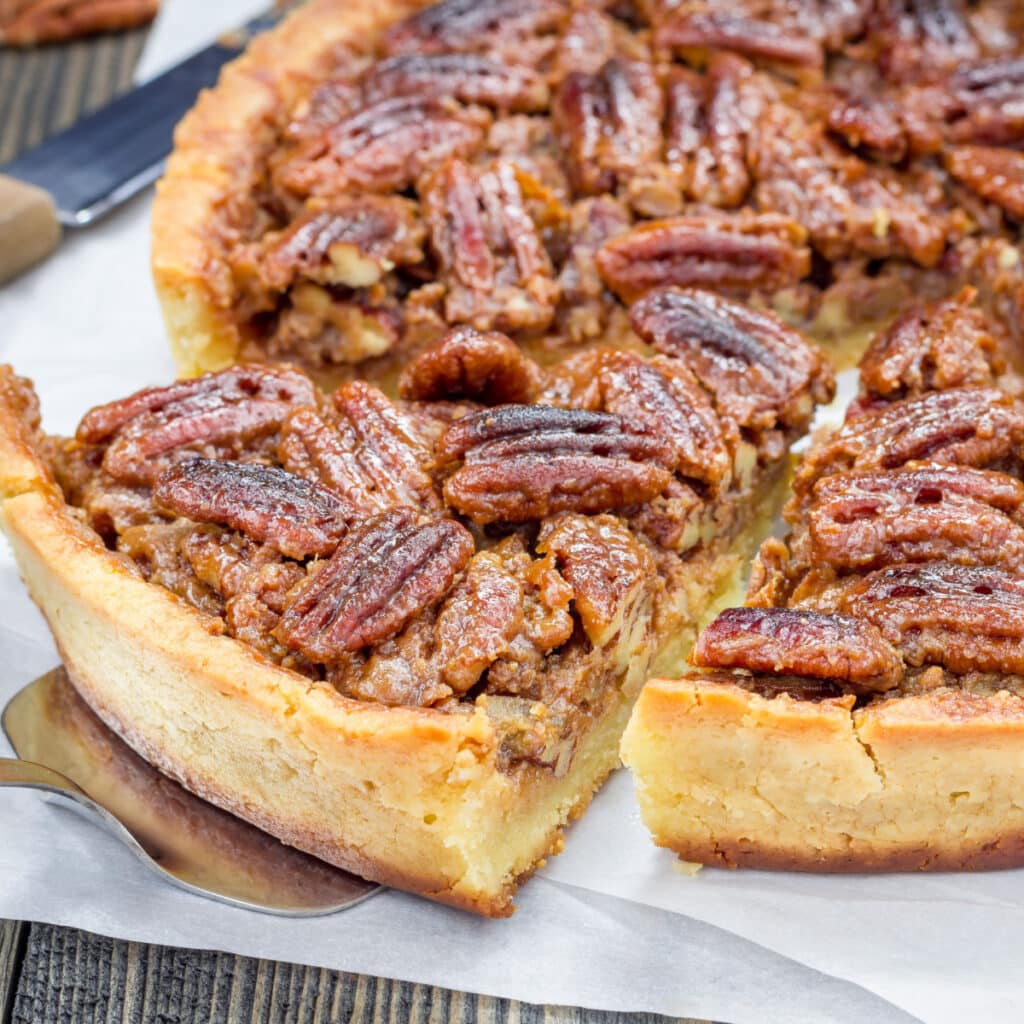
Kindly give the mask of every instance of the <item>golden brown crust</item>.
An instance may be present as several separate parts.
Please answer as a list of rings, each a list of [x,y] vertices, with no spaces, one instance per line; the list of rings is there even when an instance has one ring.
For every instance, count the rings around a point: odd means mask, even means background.
[[[242,342],[232,308],[234,292],[226,256],[228,241],[227,205],[254,182],[263,158],[274,137],[274,118],[297,98],[305,84],[347,44],[362,46],[386,25],[426,5],[427,0],[310,0],[277,28],[255,39],[242,56],[225,66],[215,89],[204,91],[195,106],[176,128],[174,150],[158,188],[152,216],[152,271],[176,361],[183,376],[224,367],[235,361]]]
[[[6,369],[0,371],[0,520],[32,596],[48,620],[71,679],[92,709],[141,756],[195,793],[298,848],[351,871],[456,906],[492,916],[508,915],[517,885],[562,844],[562,826],[584,810],[599,785],[618,762],[618,741],[655,650],[652,638],[640,643],[601,714],[579,735],[565,774],[523,761],[511,770],[500,767],[500,736],[482,704],[470,705],[460,712],[384,705],[344,698],[333,688],[272,664],[242,642],[221,634],[220,624],[162,587],[146,582],[132,561],[108,550],[52,481],[25,387]],[[740,556],[713,552],[699,560],[674,612],[680,646],[692,643],[697,610],[705,606],[714,583],[739,573]]]
[[[1024,700],[1013,694],[980,695],[947,689],[880,702],[854,711],[852,697],[814,702],[782,695],[769,700],[740,686],[691,676],[677,680],[651,680],[644,688],[623,741],[623,761],[633,769],[643,816],[659,845],[670,848],[686,860],[718,866],[838,872],[1007,868],[1024,864],[1024,811],[1015,800],[1024,779]]]

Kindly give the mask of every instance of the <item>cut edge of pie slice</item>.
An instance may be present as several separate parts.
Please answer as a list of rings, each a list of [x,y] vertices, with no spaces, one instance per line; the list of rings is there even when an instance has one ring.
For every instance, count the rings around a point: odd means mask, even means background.
[[[636,581],[616,562],[622,597],[597,637],[580,607],[571,607],[569,636],[534,674],[561,672],[559,655],[581,644],[583,671],[597,674],[578,705],[572,688],[556,758],[509,752],[501,695],[531,692],[515,681],[527,671],[510,649],[511,688],[472,689],[465,702],[444,708],[354,698],[332,684],[332,675],[303,675],[226,632],[225,623],[178,592],[149,580],[130,554],[108,546],[90,523],[91,506],[61,489],[54,467],[57,441],[39,433],[34,395],[7,367],[0,370],[0,519],[31,595],[50,626],[71,680],[95,712],[142,757],[196,794],[306,852],[365,877],[492,917],[510,914],[516,887],[562,845],[562,827],[582,812],[618,760],[618,745],[636,695],[651,670],[677,671],[703,619],[732,595],[749,558],[782,501],[788,440],[805,428],[815,404],[831,392],[831,376],[809,345],[804,344],[805,382],[786,402],[791,432],[783,440],[769,429],[762,469],[750,442],[737,442],[743,480],[711,509],[681,556],[659,548],[672,565],[663,572],[646,553]],[[152,389],[87,415],[90,429],[129,431],[153,421]],[[285,389],[300,378],[294,371],[239,367],[163,391],[215,387],[217,379],[262,374]],[[202,392],[200,405],[181,399],[168,423],[174,430],[223,409],[224,394]],[[612,414],[540,405],[534,408],[565,423],[578,415],[591,426],[617,420]],[[496,415],[486,408],[448,428],[457,433],[491,428]],[[625,520],[599,515],[594,529],[630,539]],[[217,466],[191,449],[159,481],[184,468]],[[79,440],[66,443],[101,473],[80,427]],[[609,353],[614,370],[645,365],[636,355]],[[790,335],[775,321],[750,313],[763,328],[784,331],[765,344],[782,344]],[[315,582],[330,562],[314,559],[298,573]],[[459,331],[439,345],[490,344]],[[635,527],[631,545],[653,553],[655,544]],[[243,387],[234,409],[263,408]],[[501,423],[513,412],[531,406],[495,406]],[[495,550],[481,527],[478,555]],[[376,651],[372,637],[345,650]],[[593,384],[592,356],[580,376]],[[468,538],[468,531],[450,518],[441,520]],[[554,529],[536,543],[557,545]],[[349,521],[347,538],[360,532],[357,519]],[[544,529],[566,519],[547,515]],[[751,398],[744,384],[734,398]],[[633,435],[649,446],[651,434]]]
[[[654,678],[644,686],[623,739],[622,759],[632,772],[642,816],[656,843],[687,861],[712,866],[836,872],[1007,868],[1024,864],[1024,811],[1017,796],[1024,781],[1024,693],[1020,606],[1024,591],[1019,565],[1020,442],[1024,419],[1019,378],[1006,370],[966,291],[934,308],[913,310],[875,338],[861,364],[861,392],[842,427],[815,439],[797,470],[794,495],[785,512],[791,533],[762,546],[744,607],[724,611],[700,636],[690,661],[704,668],[678,678]]]

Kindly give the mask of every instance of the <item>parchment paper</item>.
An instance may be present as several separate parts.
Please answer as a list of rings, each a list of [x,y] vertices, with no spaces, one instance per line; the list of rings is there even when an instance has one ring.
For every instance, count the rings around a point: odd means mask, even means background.
[[[1024,980],[1018,944],[1024,937],[1024,871],[974,875],[831,877],[708,870],[687,878],[664,851],[656,851],[639,821],[628,774],[619,772],[568,836],[566,851],[525,887],[514,919],[492,923],[391,891],[334,917],[297,921],[257,915],[191,896],[158,881],[101,829],[35,794],[0,790],[0,916],[71,925],[118,937],[281,959],[533,1001],[703,1017],[741,1024],[820,1022],[1018,1022],[1024,1014]],[[148,273],[148,196],[91,231],[70,237],[48,263],[0,291],[0,359],[36,380],[49,430],[69,433],[87,407],[146,385],[167,382],[173,371]],[[0,546],[0,704],[57,660],[44,623],[24,594],[6,544]],[[217,3],[170,0],[152,38],[143,69],[152,72],[255,10],[252,0]]]

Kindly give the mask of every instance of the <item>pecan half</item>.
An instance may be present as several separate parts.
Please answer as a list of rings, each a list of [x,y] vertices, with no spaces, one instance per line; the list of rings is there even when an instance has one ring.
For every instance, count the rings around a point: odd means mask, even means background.
[[[460,53],[414,54],[394,57],[374,63],[363,79],[363,89],[368,100],[375,101],[401,95],[416,95],[439,99],[449,97],[465,103],[486,105],[501,111],[518,112],[539,112],[546,108],[549,98],[549,90],[546,82],[538,73],[526,66],[505,63],[480,55]]]
[[[874,569],[897,563],[942,560],[958,563],[1000,565],[1013,571],[1024,563],[1024,528],[1009,515],[1018,513],[1024,498],[1024,484],[1002,473],[958,467],[954,468],[928,465],[887,472],[837,474],[820,480],[814,490],[814,502],[807,515],[813,565],[827,565],[839,571]]]
[[[853,469],[893,469],[912,461],[927,460],[933,462],[982,468],[1016,455],[1024,435],[1024,406],[1004,392],[991,388],[952,388],[890,403],[847,422],[827,442],[812,449],[803,461],[794,481],[794,492],[798,495],[807,494],[814,482],[827,474]]]
[[[679,360],[660,358],[650,362],[633,353],[608,351],[603,354],[598,375],[603,409],[642,426],[650,433],[667,439],[675,455],[671,468],[678,473],[701,481],[717,494],[731,482],[731,457],[721,424],[707,395],[685,363]]]
[[[880,53],[879,63],[885,74],[893,80],[908,81],[937,76],[954,69],[961,63],[980,56],[978,43],[973,33],[962,0],[878,0],[872,32],[878,42]]]
[[[973,567],[937,562],[924,565],[894,566],[860,577],[851,577],[807,603],[824,603],[876,625],[886,639],[900,650],[907,665],[939,664],[958,674],[971,671],[1017,673],[1024,671],[1024,578],[995,567]]]
[[[719,207],[736,207],[743,201],[751,182],[746,162],[746,140],[760,111],[759,94],[749,86],[753,72],[748,62],[731,54],[719,53],[712,56],[708,65],[706,81],[707,100],[703,110],[703,127],[705,142],[695,150],[686,190],[695,200]]]
[[[507,652],[524,625],[524,588],[515,554],[509,557],[506,541],[496,549],[477,553],[470,561],[463,577],[452,589],[438,613],[436,636],[438,657],[442,665],[442,679],[454,692],[463,693],[470,689],[490,665]],[[529,561],[520,551],[518,561]]]
[[[444,596],[473,553],[473,540],[467,530],[452,519],[440,519],[421,524],[413,508],[396,508],[369,519],[351,530],[331,557],[289,593],[284,613],[273,635],[283,643],[316,662],[329,663],[340,661],[344,655],[396,635],[407,623]]]
[[[1024,220],[1024,154],[1002,148],[983,146],[961,146],[949,149],[945,155],[945,165],[951,176],[985,199],[994,202],[1016,220]]]
[[[480,330],[541,330],[551,322],[558,293],[549,259],[528,208],[525,193],[542,189],[530,176],[505,159],[478,170],[460,160],[452,160],[435,173],[422,192],[424,214],[429,227],[432,245],[441,265],[441,279],[446,284],[445,315],[450,323],[466,322]]]
[[[284,291],[300,278],[321,284],[363,288],[373,285],[398,264],[415,264],[422,261],[425,232],[417,218],[415,204],[399,197],[362,196],[332,200],[327,207],[308,210],[281,233],[271,233],[258,243],[245,247],[232,259],[236,277],[256,279],[262,286],[274,292]]]
[[[810,272],[810,251],[803,245],[807,234],[796,221],[778,215],[758,215],[745,211],[733,217],[689,216],[646,222],[607,241],[596,254],[597,269],[608,286],[627,304],[634,302],[648,291],[668,285],[704,285],[723,292],[745,294],[764,289],[769,293],[796,283]]]
[[[910,143],[899,105],[880,99],[874,100],[859,96],[842,95],[831,107],[828,117],[828,127],[834,133],[842,137],[851,148],[862,150],[888,163],[898,163],[906,157]]]
[[[1024,58],[1015,57],[980,61],[958,68],[949,81],[949,108],[945,113],[950,122],[949,135],[954,141],[992,145],[1019,145],[1024,138]]]
[[[284,424],[279,444],[279,455],[286,470],[309,480],[317,482],[345,498],[362,512],[378,512],[401,504],[429,511],[440,510],[440,500],[426,468],[432,461],[430,453],[407,418],[380,391],[368,384],[356,381],[345,385],[335,393],[334,403],[341,416],[333,421],[312,409],[297,410]]]
[[[443,485],[447,502],[477,523],[530,521],[563,511],[595,513],[642,502],[661,492],[672,478],[666,467],[675,457],[671,445],[653,436],[632,431],[626,420],[610,414],[532,405],[506,405],[472,414],[452,424],[435,449],[441,464],[464,459],[464,463]]]
[[[92,410],[83,419],[75,436],[86,444],[110,442],[103,458],[103,468],[118,481],[134,484],[151,484],[170,463],[190,454],[240,455],[254,440],[274,434],[293,407],[316,404],[315,390],[308,378],[295,371],[258,366],[242,365],[162,388],[146,389],[124,399]]]
[[[267,543],[286,556],[297,559],[330,554],[344,535],[355,511],[350,505],[328,490],[282,469],[256,464],[245,464],[220,460],[192,459],[171,468],[161,475],[154,486],[154,499],[162,508],[194,521],[226,525],[261,543]]]
[[[934,266],[942,257],[955,226],[933,174],[927,171],[900,171],[881,165],[869,165],[827,136],[825,123],[792,106],[779,101],[770,105],[750,138],[748,158],[755,183],[753,198],[760,210],[790,217],[802,225],[815,248],[831,262],[860,255],[872,258],[908,258],[925,267]]]
[[[664,114],[664,103],[661,88],[650,63],[612,58],[596,73],[572,72],[561,82],[552,105],[552,115],[559,141],[567,157],[571,180],[577,192],[588,195],[616,192],[635,172],[660,159],[662,146],[661,125]]]
[[[822,45],[819,41],[801,32],[797,26],[784,24],[777,21],[716,11],[709,9],[690,11],[685,9],[662,20],[656,31],[656,45],[682,51],[697,49],[731,50],[747,56],[762,58],[770,61],[816,68],[823,64],[824,57]]]
[[[509,60],[535,66],[535,58],[549,47],[538,47],[538,41],[554,40],[553,33],[559,29],[567,16],[567,6],[557,0],[444,0],[400,22],[388,31],[384,40],[384,48],[387,55],[423,53],[476,52],[492,52]]]
[[[552,555],[560,573],[573,589],[574,608],[591,643],[602,647],[618,637],[618,657],[627,659],[645,638],[650,615],[656,574],[653,557],[618,518],[607,515],[595,516],[563,515],[544,523],[537,541],[537,553]]]
[[[903,665],[900,657],[875,626],[848,615],[823,614],[814,611],[776,608],[732,608],[721,613],[700,635],[691,656],[692,664],[718,668],[743,668],[752,672],[813,677],[841,681],[860,691],[882,692],[896,686],[903,677]]]
[[[817,348],[770,312],[757,310],[701,290],[668,288],[653,292],[631,309],[631,321],[638,334],[658,351],[683,360],[713,395],[719,412],[731,418],[738,426],[758,429],[773,428],[778,422],[788,427],[805,427],[816,401],[828,400],[834,391],[834,381]]]
[[[888,328],[875,337],[860,362],[861,386],[870,394],[888,398],[901,397],[958,386],[990,384],[1005,368],[1005,361],[999,353],[985,316],[972,305],[976,292],[971,288],[965,288],[955,297],[928,308],[913,309],[899,318]]]
[[[425,172],[449,157],[470,155],[482,145],[489,118],[480,108],[462,108],[451,101],[415,96],[400,96],[368,104],[322,131],[304,138],[292,151],[288,151],[274,176],[283,189],[302,195],[334,196],[353,188],[382,193],[406,188]]]
[[[481,333],[469,326],[460,326],[451,329],[438,341],[406,366],[399,381],[399,392],[402,398],[409,400],[430,401],[466,399],[489,405],[529,402],[539,388],[541,377],[540,368],[524,355],[516,344],[506,336],[497,332]]]

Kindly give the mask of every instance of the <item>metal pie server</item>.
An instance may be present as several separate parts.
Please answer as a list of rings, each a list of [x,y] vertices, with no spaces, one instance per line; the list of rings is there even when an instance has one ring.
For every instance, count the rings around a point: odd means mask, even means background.
[[[34,788],[64,799],[119,838],[149,868],[171,883],[199,895],[248,909],[285,916],[318,916],[349,908],[381,890],[381,886],[349,874],[287,846],[245,822],[206,803],[148,765],[102,723],[79,696],[61,667],[50,671],[20,691],[7,706],[0,721],[20,760],[0,757],[0,787]]]

